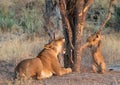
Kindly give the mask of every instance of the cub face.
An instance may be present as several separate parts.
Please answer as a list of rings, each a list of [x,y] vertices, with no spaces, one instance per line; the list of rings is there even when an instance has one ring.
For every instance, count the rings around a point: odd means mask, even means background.
[[[99,46],[98,45],[101,40],[101,36],[100,33],[96,33],[92,34],[92,35],[88,37],[87,42],[89,43],[89,47],[95,46]]]

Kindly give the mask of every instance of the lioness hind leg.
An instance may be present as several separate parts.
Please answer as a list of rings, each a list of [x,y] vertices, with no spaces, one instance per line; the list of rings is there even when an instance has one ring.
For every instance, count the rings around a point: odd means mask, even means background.
[[[16,72],[14,80],[16,79],[21,80],[27,80],[28,78],[24,73],[20,72],[21,73],[17,72]]]
[[[39,80],[44,79],[41,77],[41,73],[37,73],[36,78]]]
[[[61,76],[65,74],[71,73],[72,71],[72,69],[70,68],[61,68],[61,70],[57,71],[56,74],[57,75]]]

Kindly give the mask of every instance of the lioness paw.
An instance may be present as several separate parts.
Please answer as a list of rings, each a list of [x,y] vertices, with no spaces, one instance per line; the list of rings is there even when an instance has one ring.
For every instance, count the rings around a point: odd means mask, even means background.
[[[72,69],[70,68],[65,69],[67,70],[67,73],[71,73],[72,71]]]

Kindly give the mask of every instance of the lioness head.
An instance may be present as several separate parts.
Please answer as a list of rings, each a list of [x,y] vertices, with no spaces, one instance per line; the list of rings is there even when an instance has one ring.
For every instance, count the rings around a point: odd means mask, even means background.
[[[45,49],[54,49],[52,50],[56,51],[57,54],[61,52],[63,47],[63,45],[65,41],[65,39],[63,38],[58,39],[54,40],[48,44],[45,45]]]
[[[99,42],[101,41],[101,37],[100,33],[95,33],[93,34],[87,38],[87,42],[89,43],[89,47],[94,46],[98,46]]]

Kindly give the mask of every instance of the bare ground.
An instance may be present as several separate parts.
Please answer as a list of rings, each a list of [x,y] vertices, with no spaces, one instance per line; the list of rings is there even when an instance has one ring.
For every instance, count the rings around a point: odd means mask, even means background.
[[[0,61],[0,85],[120,85],[120,71],[111,71],[104,73],[106,74],[101,74],[93,73],[89,70],[87,68],[87,70],[85,69],[80,72],[81,73],[73,72],[73,73],[62,76],[53,76],[50,78],[42,80],[31,79],[24,81],[17,80],[13,80],[14,74],[14,70],[15,66],[16,65],[12,64],[13,60],[11,63],[5,61]]]

